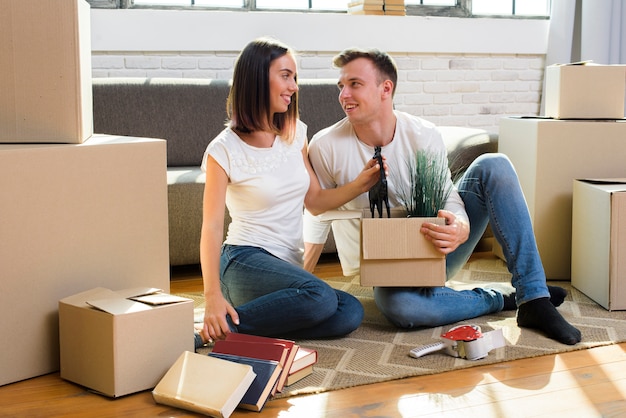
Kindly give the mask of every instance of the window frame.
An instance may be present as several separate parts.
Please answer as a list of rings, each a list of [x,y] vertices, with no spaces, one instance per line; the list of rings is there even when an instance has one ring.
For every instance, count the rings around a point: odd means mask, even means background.
[[[472,18],[480,18],[484,17],[493,18],[522,19],[549,19],[549,16],[507,15],[491,15],[487,16],[477,15],[472,15],[472,0],[456,0],[456,4],[452,6],[424,5],[406,5],[406,16],[413,16],[457,17]],[[189,6],[153,6],[135,5],[133,0],[87,0],[92,8],[143,9],[155,9],[188,10],[199,9],[200,7]],[[240,8],[218,7],[201,7],[204,10],[224,10],[250,12],[257,11],[256,6],[256,0],[244,0],[244,6]],[[287,12],[312,13],[337,13],[341,14],[346,13],[335,10],[295,9],[259,9],[259,11]]]

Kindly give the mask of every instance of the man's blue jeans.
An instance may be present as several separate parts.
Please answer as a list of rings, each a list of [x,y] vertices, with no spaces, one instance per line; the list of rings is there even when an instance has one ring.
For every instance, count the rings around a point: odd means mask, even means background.
[[[489,223],[496,239],[503,249],[508,268],[512,275],[512,284],[516,291],[516,301],[518,306],[528,301],[543,297],[549,297],[544,270],[539,255],[526,202],[516,173],[509,159],[504,154],[493,153],[482,155],[475,160],[457,183],[458,190],[464,202],[470,222],[470,238],[446,258],[447,278],[453,277],[466,263]],[[446,287],[397,288],[379,287],[374,289],[375,302],[382,313],[395,325],[404,328],[431,327],[449,324],[502,310],[504,301],[501,293],[491,289],[476,289],[459,291]]]
[[[278,258],[259,247],[223,245],[221,255],[220,265],[221,286],[223,294],[236,309],[240,319],[240,325],[230,327],[239,332],[256,335],[298,339],[337,337],[350,333],[360,325],[364,314],[363,307],[355,297],[343,291],[334,289],[326,283],[307,271]]]

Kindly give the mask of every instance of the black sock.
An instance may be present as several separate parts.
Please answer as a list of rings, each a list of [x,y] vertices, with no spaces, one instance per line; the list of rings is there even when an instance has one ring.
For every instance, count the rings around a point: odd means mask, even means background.
[[[541,298],[524,303],[519,307],[517,317],[517,322],[520,327],[532,328],[544,332],[550,338],[558,341],[564,344],[573,345],[581,341],[582,337],[581,332],[566,321],[556,309],[548,298]]]
[[[567,291],[564,288],[556,286],[552,286],[548,285],[548,289],[550,293],[550,302],[551,302],[553,306],[557,307],[561,305],[564,301],[567,295]]]
[[[567,295],[567,291],[563,288],[557,286],[553,286],[547,285],[550,295],[550,301],[553,306],[557,307],[561,305],[564,301]],[[504,305],[502,310],[504,311],[517,309],[516,300],[516,293],[517,292],[513,291],[507,294],[503,292],[502,293],[504,300]]]
[[[516,298],[516,293],[517,292],[513,291],[508,294],[502,293],[504,301],[503,309],[501,310],[506,311],[515,310],[517,309]]]

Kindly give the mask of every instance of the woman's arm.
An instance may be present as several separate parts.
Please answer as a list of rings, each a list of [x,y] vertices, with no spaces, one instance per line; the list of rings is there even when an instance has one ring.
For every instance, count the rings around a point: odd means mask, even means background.
[[[228,182],[228,176],[222,168],[211,156],[207,156],[206,169],[206,177],[203,202],[203,219],[200,243],[200,257],[204,288],[205,306],[204,327],[202,332],[203,337],[207,340],[223,339],[229,331],[229,327],[225,316],[230,315],[234,323],[238,325],[239,321],[237,312],[223,296],[220,286],[220,251],[223,241],[223,236],[226,190]]]
[[[341,206],[368,191],[374,186],[379,179],[379,172],[380,168],[374,159],[367,160],[364,168],[354,180],[348,184],[331,189],[323,189],[320,185],[319,181],[313,169],[308,157],[307,146],[305,145],[302,150],[304,162],[310,177],[310,185],[307,193],[305,197],[305,205],[311,214],[318,215],[328,210],[331,210]]]

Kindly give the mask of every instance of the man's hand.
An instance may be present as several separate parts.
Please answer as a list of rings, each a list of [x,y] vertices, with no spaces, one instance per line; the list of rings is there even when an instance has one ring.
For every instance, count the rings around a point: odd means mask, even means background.
[[[440,210],[437,216],[446,219],[446,225],[439,225],[432,223],[424,223],[419,231],[436,247],[444,254],[449,254],[455,250],[469,238],[469,225],[465,222],[459,219],[451,212],[444,210]]]

